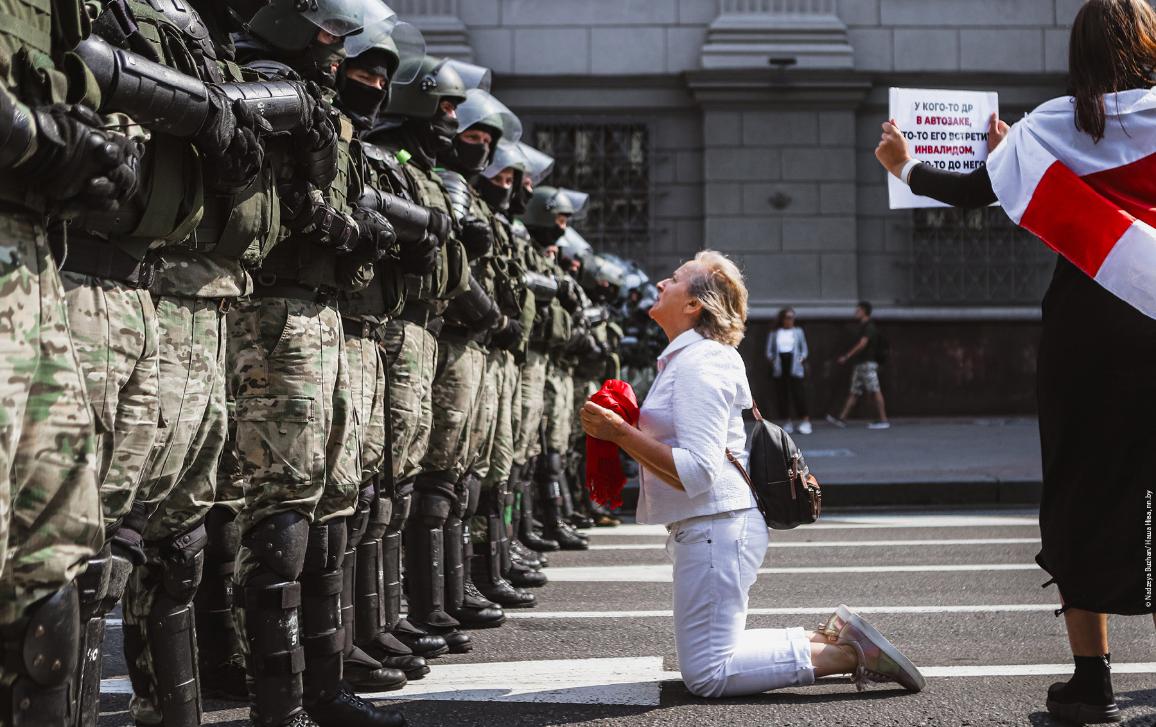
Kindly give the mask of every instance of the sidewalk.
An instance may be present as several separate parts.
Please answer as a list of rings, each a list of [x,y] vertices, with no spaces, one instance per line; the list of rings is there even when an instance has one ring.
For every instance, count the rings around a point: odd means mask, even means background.
[[[864,506],[1032,504],[1039,502],[1042,477],[1037,424],[1034,419],[1019,418],[895,419],[891,430],[867,430],[865,421],[849,423],[847,429],[839,429],[825,422],[816,422],[813,435],[792,435],[823,487],[825,507]],[[630,484],[624,497],[632,510],[638,493]]]

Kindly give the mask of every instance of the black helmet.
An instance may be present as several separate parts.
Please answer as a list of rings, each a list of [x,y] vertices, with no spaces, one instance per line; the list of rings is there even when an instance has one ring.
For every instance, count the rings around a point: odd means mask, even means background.
[[[448,60],[426,55],[418,59],[402,59],[398,74],[412,75],[409,81],[392,84],[389,103],[385,110],[385,114],[427,120],[431,120],[437,115],[442,101],[448,100],[458,104],[466,100],[467,85]]]
[[[373,22],[383,16],[395,13],[379,0],[270,0],[268,4],[258,10],[248,22],[249,29],[263,40],[278,50],[289,53],[298,53],[307,49],[315,40],[320,29],[337,38],[344,38],[363,29],[368,21]]]

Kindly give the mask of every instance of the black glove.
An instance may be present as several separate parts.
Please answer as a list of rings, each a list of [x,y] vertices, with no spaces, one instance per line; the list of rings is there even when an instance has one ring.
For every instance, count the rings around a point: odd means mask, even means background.
[[[573,313],[578,310],[581,300],[578,291],[578,287],[574,280],[568,276],[563,276],[559,281],[558,294],[558,298],[567,312]]]
[[[495,347],[508,351],[517,348],[522,342],[524,335],[524,329],[520,321],[516,319],[507,317],[504,325],[492,334],[491,341]]]
[[[427,231],[433,235],[439,244],[445,244],[448,240],[452,232],[452,218],[446,213],[436,209],[428,208],[429,218]]]
[[[396,233],[391,223],[381,214],[373,210],[358,207],[354,209],[352,216],[358,227],[360,233],[358,247],[366,249],[367,258],[375,261],[380,260],[388,254],[396,241]]]
[[[318,190],[303,191],[301,185],[297,184],[282,189],[281,200],[284,210],[284,218],[289,229],[302,240],[341,253],[349,252],[358,243],[359,231],[357,224],[351,216],[337,210],[326,202]]]
[[[489,225],[484,221],[475,217],[469,217],[463,221],[460,236],[462,242],[466,250],[468,258],[472,260],[479,259],[489,253],[493,246],[494,242],[493,232]]]
[[[315,102],[310,114],[311,123],[296,132],[293,139],[294,147],[301,150],[299,156],[307,177],[317,188],[326,189],[336,179],[338,158],[338,137],[334,120],[337,116],[331,105],[322,98],[321,90],[316,83],[307,82],[306,89]]]
[[[223,151],[215,152],[197,143],[207,157],[205,178],[216,192],[237,193],[249,187],[260,172],[264,159],[264,146],[262,137],[273,129],[262,116],[253,113],[247,105],[239,102],[231,102],[230,117],[234,120],[232,133]],[[209,87],[228,103],[228,98],[216,88]]]
[[[423,275],[434,272],[437,263],[440,244],[438,240],[433,234],[427,233],[424,237],[416,241],[402,245],[399,256],[404,271],[416,275]]]
[[[141,142],[118,133],[105,131],[102,118],[86,106],[55,104],[33,110],[37,129],[37,150],[28,161],[20,166],[40,193],[61,204],[65,211],[112,211],[135,193],[139,181],[140,163],[144,148]]]

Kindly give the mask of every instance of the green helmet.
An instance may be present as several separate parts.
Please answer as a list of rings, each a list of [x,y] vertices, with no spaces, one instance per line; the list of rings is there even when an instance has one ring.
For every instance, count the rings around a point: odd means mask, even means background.
[[[449,100],[459,104],[465,100],[467,88],[461,77],[447,59],[426,55],[419,58],[403,58],[397,72],[401,76],[410,76],[410,81],[392,84],[389,103],[384,114],[429,120],[435,117],[443,100]]]
[[[589,196],[573,190],[544,186],[535,188],[522,219],[527,226],[548,227],[553,225],[558,214],[572,216],[580,212]]]
[[[359,31],[369,22],[376,22],[380,17],[395,13],[379,0],[310,0],[303,2],[296,0],[271,0],[268,4],[258,10],[248,22],[249,29],[263,40],[283,52],[296,53],[303,51],[311,45],[321,30],[338,38],[343,38]]]

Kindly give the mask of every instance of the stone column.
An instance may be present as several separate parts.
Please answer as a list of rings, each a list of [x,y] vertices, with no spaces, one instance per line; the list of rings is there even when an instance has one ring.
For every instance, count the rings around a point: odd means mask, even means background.
[[[461,20],[459,16],[460,0],[392,0],[388,3],[399,15],[402,19],[413,24],[421,30],[426,40],[428,53],[435,56],[444,56],[472,62],[475,57],[470,44],[467,26]]]
[[[855,111],[871,88],[868,77],[855,75],[845,26],[835,14],[835,0],[720,0],[720,13],[708,30],[702,56],[703,69],[686,74],[688,86],[703,113],[705,245],[736,254],[747,271],[754,317],[764,317],[784,303],[818,306],[845,305],[858,296],[856,202]]]

